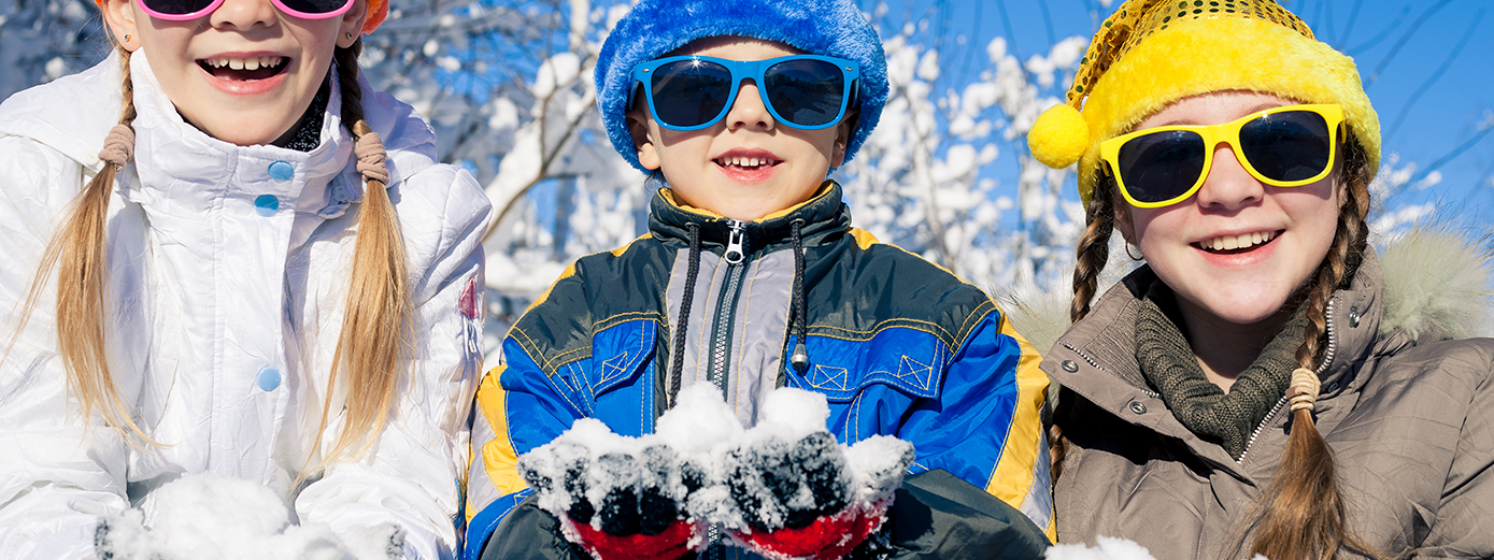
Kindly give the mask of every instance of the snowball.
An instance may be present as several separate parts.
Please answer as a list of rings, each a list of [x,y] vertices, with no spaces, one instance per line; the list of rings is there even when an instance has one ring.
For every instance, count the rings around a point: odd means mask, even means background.
[[[800,439],[812,433],[826,431],[830,411],[824,395],[800,389],[785,387],[770,392],[764,399],[759,415],[758,423],[750,432],[760,434],[771,434],[792,442]]]
[[[340,537],[322,524],[295,525],[290,510],[276,492],[257,483],[215,474],[186,475],[146,496],[139,508],[101,519],[96,537],[97,555],[118,560],[182,560],[204,558],[235,560],[389,560],[402,556],[403,536],[396,526],[387,525],[350,531]]]
[[[727,445],[739,438],[744,430],[730,407],[726,405],[716,386],[709,383],[698,383],[681,389],[675,406],[660,417],[656,424],[655,433],[658,437],[681,452],[706,451],[718,446]]]

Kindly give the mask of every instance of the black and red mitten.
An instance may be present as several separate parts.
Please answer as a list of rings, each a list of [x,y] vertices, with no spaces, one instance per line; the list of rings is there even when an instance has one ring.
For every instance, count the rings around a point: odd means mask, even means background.
[[[825,560],[843,556],[856,546],[880,524],[880,513],[851,507],[855,486],[842,449],[831,434],[822,431],[811,433],[793,442],[777,437],[770,437],[753,442],[728,453],[725,459],[726,485],[747,529],[730,533],[737,544],[775,560],[800,559]]]
[[[598,454],[588,446],[577,442],[586,438],[560,439],[523,456],[519,462],[520,472],[539,494],[539,506],[559,519],[562,533],[567,540],[580,546],[598,560],[672,560],[683,556],[702,541],[696,523],[685,518],[684,506],[687,490],[682,478],[680,458],[670,447],[627,437],[626,443],[646,446],[615,445],[616,440],[609,442],[608,451]]]

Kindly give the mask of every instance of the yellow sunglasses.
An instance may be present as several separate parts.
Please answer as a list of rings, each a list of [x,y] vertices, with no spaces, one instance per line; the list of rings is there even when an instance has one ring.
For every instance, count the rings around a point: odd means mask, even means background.
[[[1100,144],[1101,156],[1125,199],[1134,207],[1155,208],[1175,204],[1195,195],[1208,176],[1216,147],[1221,143],[1229,144],[1245,170],[1264,184],[1280,187],[1296,187],[1320,181],[1332,171],[1343,115],[1341,106],[1334,104],[1305,104],[1278,107],[1250,114],[1231,122],[1214,125],[1165,126],[1137,131],[1104,141]]]

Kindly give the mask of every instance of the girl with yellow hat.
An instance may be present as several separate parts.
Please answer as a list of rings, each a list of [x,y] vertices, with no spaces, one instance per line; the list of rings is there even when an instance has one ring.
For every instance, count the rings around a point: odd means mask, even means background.
[[[295,518],[340,532],[393,524],[395,552],[406,558],[449,558],[459,549],[456,529],[472,382],[481,362],[483,255],[480,241],[491,207],[468,173],[436,161],[433,132],[410,107],[370,88],[356,64],[363,37],[385,19],[385,0],[97,0],[116,46],[112,57],[91,69],[11,96],[0,108],[0,316],[4,347],[0,379],[0,558],[92,558],[100,520],[142,503],[149,522],[152,490],[187,474],[212,473],[260,483],[291,499]]]
[[[1092,542],[1099,536],[1125,537],[1144,545],[1158,558],[1243,558],[1258,553],[1275,560],[1401,555],[1489,558],[1494,555],[1494,533],[1486,530],[1494,489],[1494,340],[1462,338],[1487,301],[1481,294],[1489,260],[1448,237],[1418,234],[1381,256],[1369,248],[1366,218],[1380,151],[1379,125],[1352,60],[1315,39],[1305,24],[1270,0],[1129,0],[1103,24],[1083,60],[1067,101],[1039,118],[1028,140],[1035,156],[1052,168],[1076,164],[1087,225],[1078,245],[1070,328],[1041,365],[1063,389],[1053,418],[1055,505],[1059,542]],[[1095,300],[1113,229],[1120,231],[1133,258],[1147,263]]]

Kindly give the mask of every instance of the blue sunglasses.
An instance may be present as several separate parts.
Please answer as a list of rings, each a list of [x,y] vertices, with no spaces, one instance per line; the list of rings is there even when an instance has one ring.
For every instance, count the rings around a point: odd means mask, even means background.
[[[814,55],[793,55],[757,61],[739,61],[703,56],[681,56],[660,58],[637,65],[632,72],[633,83],[642,83],[648,106],[655,120],[664,128],[680,131],[691,131],[710,127],[724,118],[734,103],[742,81],[751,78],[757,86],[765,106],[776,121],[797,129],[814,130],[828,128],[840,122],[855,99],[860,66],[850,60]],[[632,106],[634,94],[630,90],[628,106]]]

